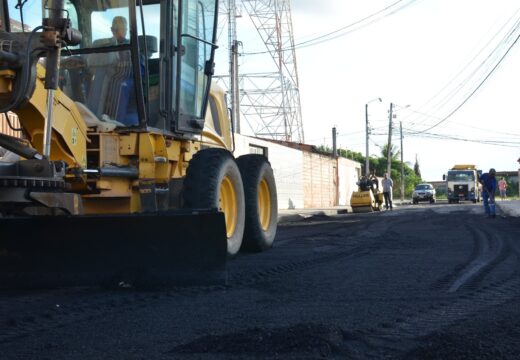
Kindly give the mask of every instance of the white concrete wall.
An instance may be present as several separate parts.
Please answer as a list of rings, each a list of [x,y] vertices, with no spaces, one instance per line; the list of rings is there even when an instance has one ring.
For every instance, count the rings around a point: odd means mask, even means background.
[[[337,161],[330,156],[311,152],[303,152],[304,162],[304,172],[303,176],[304,184],[304,208],[329,208],[335,206],[337,202]]]
[[[234,153],[235,157],[250,153],[250,145],[260,146],[268,149],[268,158],[272,166],[277,187],[278,201],[278,205],[279,209],[287,209],[304,208],[303,175],[303,154],[301,151],[267,141],[236,134],[235,139],[236,149]]]
[[[300,209],[305,208],[305,204],[315,207],[328,207],[336,205],[349,206],[352,192],[357,190],[357,183],[361,170],[361,164],[345,158],[339,158],[337,163],[338,173],[338,204],[334,204],[334,192],[330,187],[336,185],[335,173],[336,161],[326,156],[302,151],[268,141],[236,134],[235,139],[236,149],[234,153],[235,157],[251,153],[251,145],[268,149],[268,158],[273,169],[277,188],[279,209]],[[310,161],[305,162],[305,157],[313,159],[323,157],[323,161],[318,165],[309,167]],[[321,187],[305,191],[305,185],[309,186],[311,177],[312,186]],[[329,164],[326,168],[323,164]],[[305,198],[306,192],[309,198]],[[310,193],[315,194],[309,197]]]
[[[345,206],[350,205],[351,196],[354,191],[357,191],[357,183],[359,179],[361,172],[361,165],[357,162],[348,159],[342,158],[338,158],[339,196],[339,206]]]

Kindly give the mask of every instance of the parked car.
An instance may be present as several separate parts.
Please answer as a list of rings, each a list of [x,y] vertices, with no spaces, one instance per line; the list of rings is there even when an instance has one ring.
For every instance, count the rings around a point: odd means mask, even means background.
[[[436,191],[434,187],[430,184],[418,184],[413,192],[412,199],[413,197],[413,204],[418,204],[418,202],[423,201],[428,201],[431,203],[435,203],[436,199]]]

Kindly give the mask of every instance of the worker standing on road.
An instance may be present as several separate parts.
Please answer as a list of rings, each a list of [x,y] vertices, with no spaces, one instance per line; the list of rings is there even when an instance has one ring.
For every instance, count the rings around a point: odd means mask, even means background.
[[[479,181],[482,185],[483,190],[482,192],[483,202],[485,210],[486,215],[491,218],[496,218],[495,199],[495,194],[497,186],[497,182],[495,177],[495,173],[496,173],[495,169],[491,168],[488,173],[481,174]]]
[[[385,201],[385,207],[388,211],[388,209],[392,210],[393,209],[392,202],[392,192],[393,182],[391,178],[389,177],[388,173],[384,173],[384,178],[382,181],[383,193]]]
[[[501,200],[505,200],[506,199],[506,195],[507,183],[504,178],[503,176],[500,181],[499,179],[498,186],[500,194]]]

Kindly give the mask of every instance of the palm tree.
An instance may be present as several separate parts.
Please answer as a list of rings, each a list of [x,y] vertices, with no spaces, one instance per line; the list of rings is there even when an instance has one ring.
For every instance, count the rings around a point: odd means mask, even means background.
[[[391,157],[392,161],[397,161],[399,160],[400,152],[399,148],[395,145],[392,145],[391,148]],[[382,157],[387,158],[388,150],[388,144],[385,144],[381,149]]]

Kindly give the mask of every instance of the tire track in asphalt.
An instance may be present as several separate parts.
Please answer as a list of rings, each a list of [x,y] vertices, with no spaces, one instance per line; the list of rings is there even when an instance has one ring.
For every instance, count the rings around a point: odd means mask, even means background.
[[[485,273],[492,271],[492,265],[496,265],[496,261],[501,255],[505,254],[505,250],[509,247],[504,246],[504,242],[503,239],[495,234],[489,234],[477,228],[471,228],[470,231],[473,234],[475,251],[476,254],[472,260],[462,270],[457,276],[449,288],[447,293],[454,293],[477,277],[482,278]]]
[[[381,355],[381,351],[389,351],[397,354],[403,354],[403,342],[408,341],[412,343],[419,338],[424,337],[449,326],[460,320],[484,311],[490,307],[498,306],[520,296],[520,263],[516,265],[512,274],[498,281],[482,286],[482,281],[505,260],[512,256],[520,257],[520,247],[514,248],[518,241],[512,236],[501,236],[495,233],[492,228],[479,229],[473,226],[470,230],[474,235],[475,247],[470,259],[464,266],[459,267],[455,277],[445,284],[452,284],[445,291],[454,298],[446,298],[435,300],[427,310],[419,310],[410,314],[404,319],[399,319],[394,323],[379,324],[372,332],[366,333],[362,344],[365,348],[367,357],[377,358]]]
[[[418,341],[436,331],[440,331],[461,320],[485,311],[491,307],[499,306],[520,296],[520,273],[517,272],[515,276],[466,294],[459,296],[453,300],[445,299],[432,304],[428,310],[420,310],[391,324],[387,323],[381,324],[370,330],[364,331],[356,342],[364,354],[359,358],[401,358],[401,355],[416,347]]]

